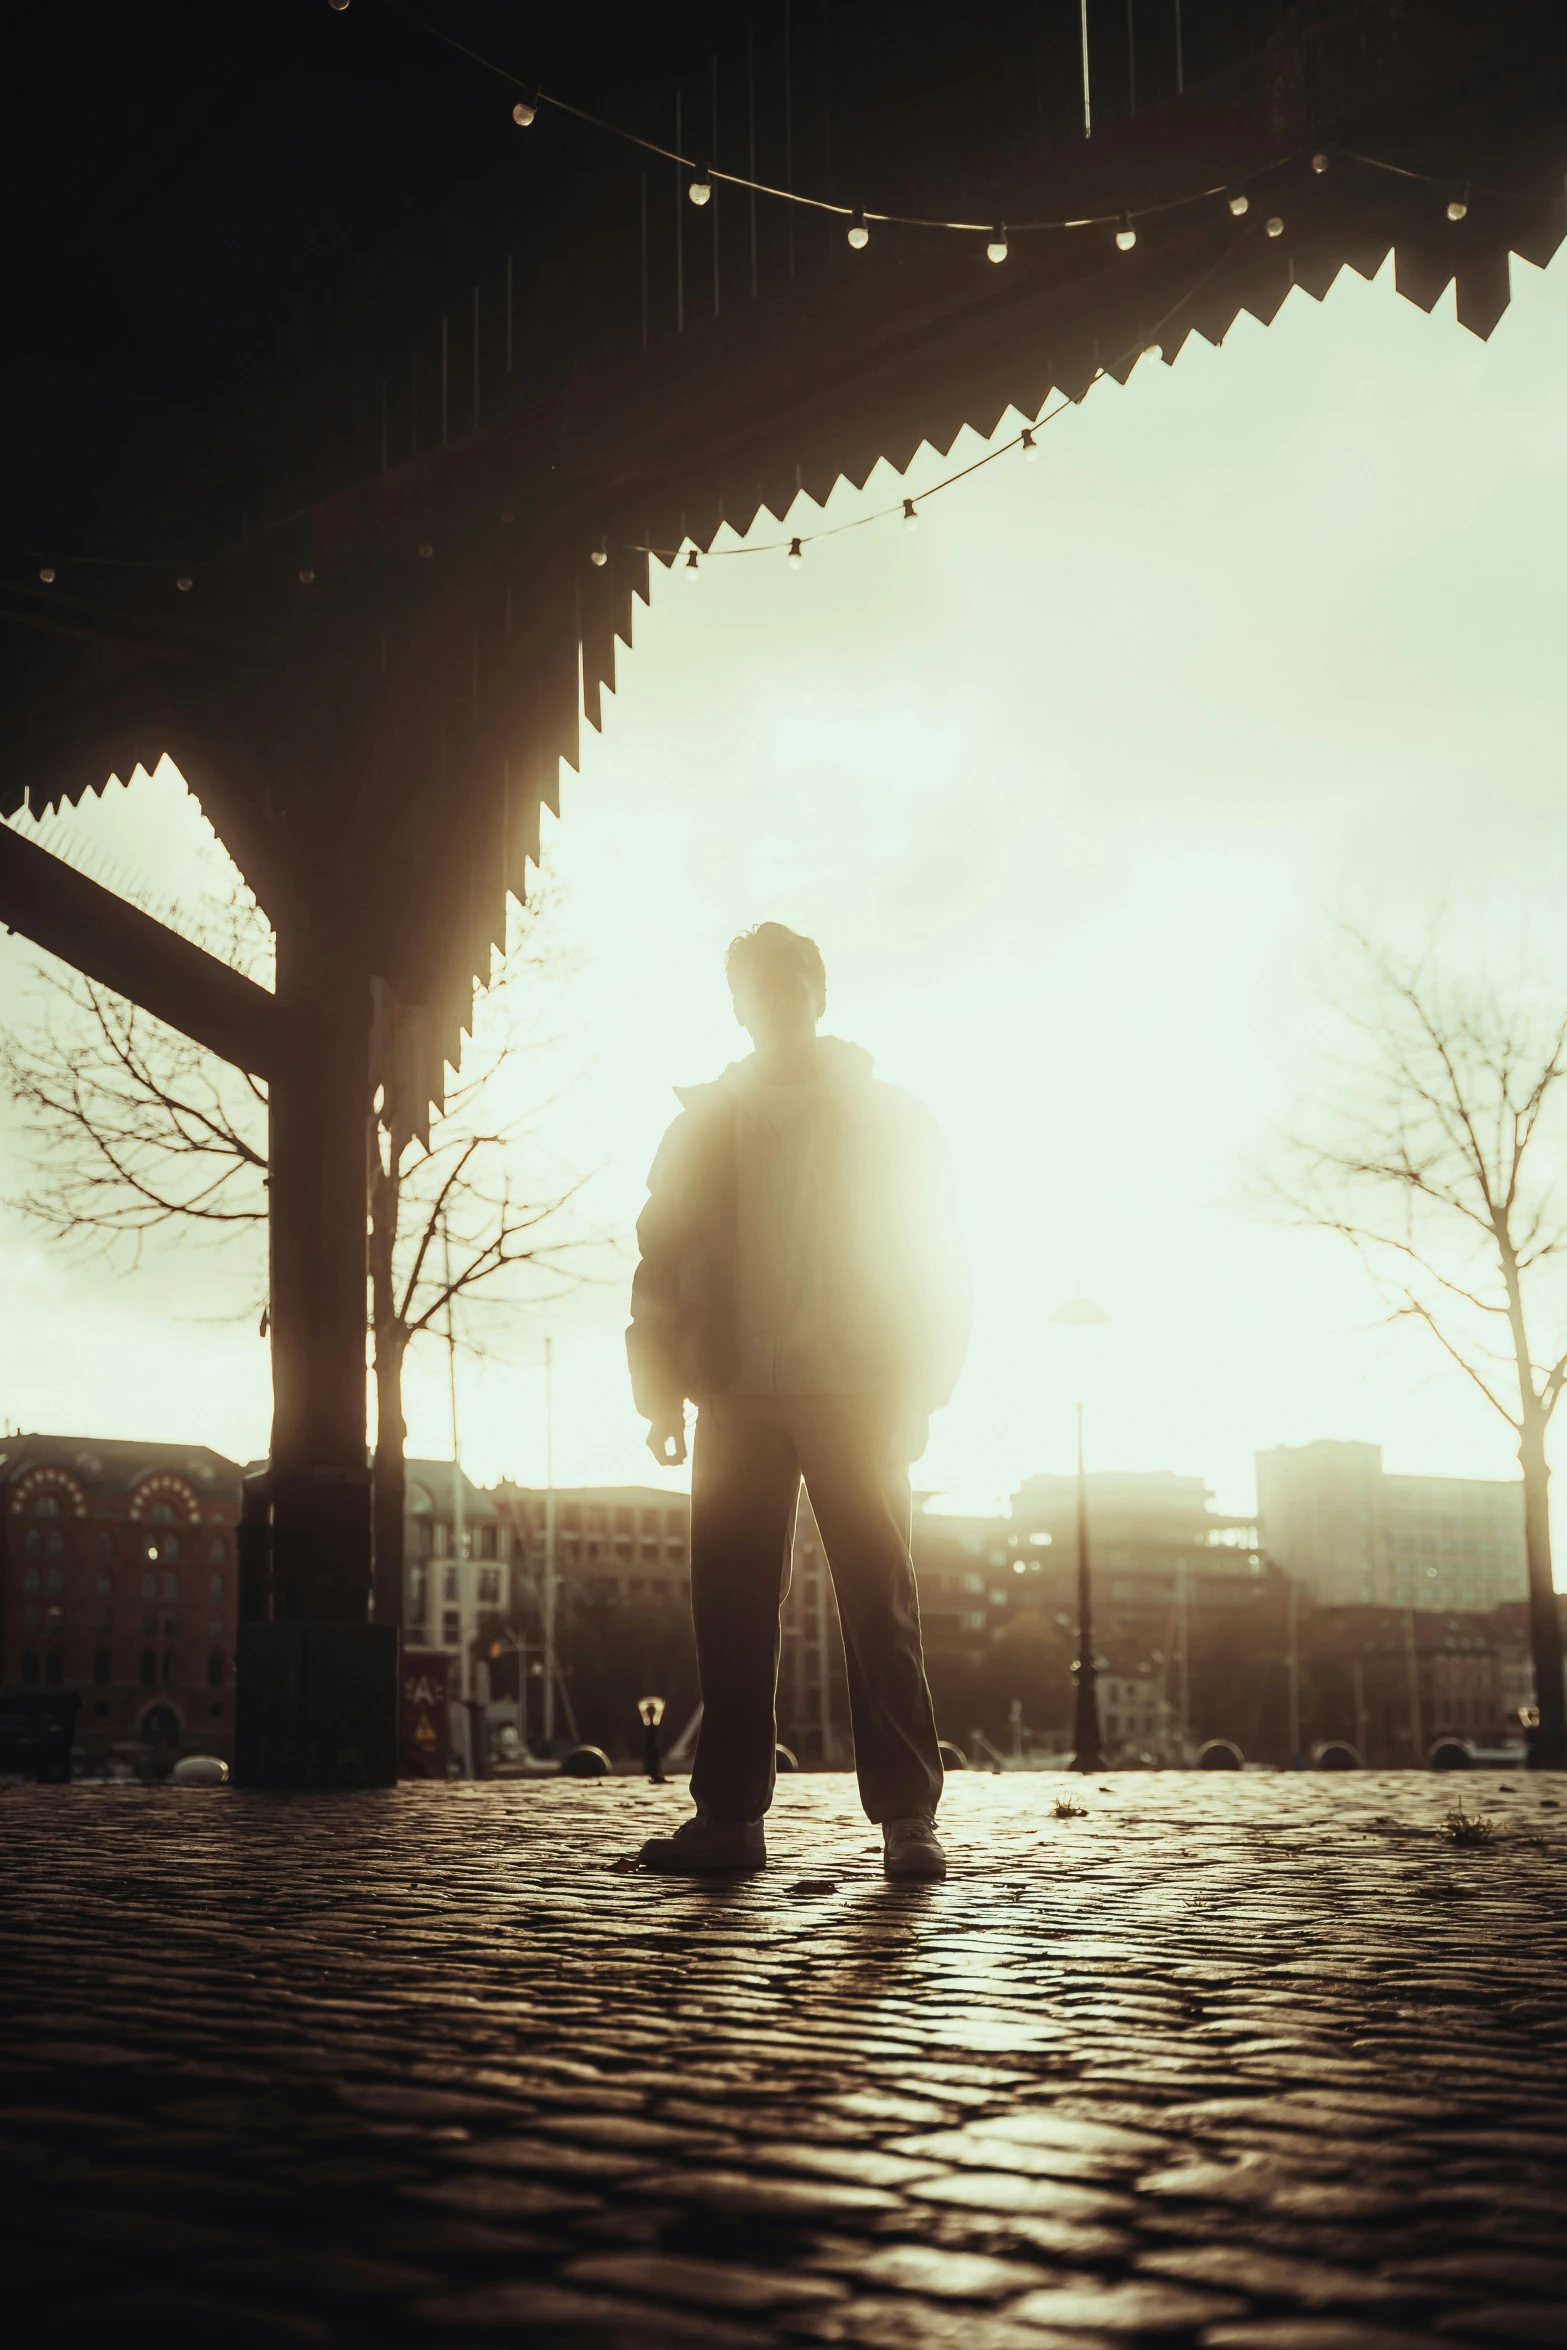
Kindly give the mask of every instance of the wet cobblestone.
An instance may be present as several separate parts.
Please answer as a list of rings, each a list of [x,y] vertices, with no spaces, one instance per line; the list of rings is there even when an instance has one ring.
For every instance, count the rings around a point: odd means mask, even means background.
[[[1567,2324],[1567,1784],[1553,1778],[1124,1774],[1082,1789],[1087,1818],[1055,1820],[1051,1776],[955,1777],[942,1816],[955,1871],[943,1886],[888,1886],[847,1778],[804,1777],[781,1784],[766,1876],[708,1887],[620,1872],[612,1864],[684,1813],[684,1790],[624,1781],[432,1787],[336,1798],[126,1787],[0,1789],[4,2220],[9,2301],[49,2343],[216,2341],[246,2350],[467,2345],[833,2344],[990,2350],[1152,2343],[1218,2350],[1370,2350],[1559,2343]],[[1455,1847],[1440,1825],[1456,1797],[1508,1823],[1489,1845]]]

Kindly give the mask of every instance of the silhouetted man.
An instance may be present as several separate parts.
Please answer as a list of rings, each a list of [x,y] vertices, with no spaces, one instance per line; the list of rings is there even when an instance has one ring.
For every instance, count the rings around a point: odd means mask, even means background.
[[[856,1765],[865,1811],[882,1829],[890,1876],[940,1878],[947,1867],[933,1824],[943,1782],[911,1562],[908,1464],[924,1450],[930,1411],[947,1400],[961,1365],[968,1330],[944,1147],[930,1115],[908,1095],[875,1080],[863,1050],[816,1032],[826,1004],[825,967],[814,942],[769,922],[733,942],[725,965],[737,1017],[756,1048],[713,1083],[677,1092],[683,1109],[665,1136],[649,1178],[627,1340],[634,1395],[662,1466],[685,1460],[685,1402],[696,1403],[691,1536],[692,1604],[704,1711],[691,1781],[696,1817],[642,1848],[647,1867],[686,1874],[764,1867],[763,1819],[774,1790],[780,1620],[802,1474],[831,1569],[845,1638]]]

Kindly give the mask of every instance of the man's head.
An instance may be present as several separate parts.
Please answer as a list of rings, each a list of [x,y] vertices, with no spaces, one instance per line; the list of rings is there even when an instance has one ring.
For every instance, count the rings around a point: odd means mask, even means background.
[[[727,952],[725,967],[737,1018],[761,1052],[774,1053],[800,1047],[813,1037],[826,1006],[826,981],[824,963],[815,942],[775,922],[765,922],[733,940]]]

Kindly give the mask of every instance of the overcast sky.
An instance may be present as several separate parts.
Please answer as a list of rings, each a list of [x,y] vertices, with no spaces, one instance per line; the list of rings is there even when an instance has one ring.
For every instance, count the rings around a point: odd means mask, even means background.
[[[1558,579],[1567,532],[1567,264],[1546,275],[1514,263],[1515,303],[1487,345],[1455,326],[1449,296],[1432,318],[1348,273],[1321,306],[1297,291],[1269,330],[1243,318],[1220,351],[1194,342],[1171,369],[1149,359],[1045,431],[1036,465],[1010,456],[929,504],[915,532],[892,520],[811,548],[797,573],[778,554],[704,563],[694,584],[663,575],[549,843],[559,976],[538,983],[527,1085],[551,1097],[550,1148],[561,1163],[597,1170],[583,1215],[628,1232],[676,1084],[708,1077],[744,1048],[720,976],[727,938],[766,917],[814,934],[829,968],[829,1022],[935,1108],[954,1150],[975,1262],[978,1320],[968,1369],[919,1475],[956,1505],[991,1506],[1027,1472],[1068,1465],[1074,1379],[1049,1310],[1080,1283],[1112,1315],[1090,1380],[1093,1463],[1204,1475],[1227,1508],[1250,1508],[1254,1450],[1328,1435],[1374,1440],[1397,1470],[1511,1475],[1510,1433],[1418,1333],[1384,1331],[1360,1268],[1330,1242],[1268,1222],[1251,1199],[1273,1133],[1318,1078],[1334,921],[1347,911],[1393,938],[1418,931],[1438,907],[1455,939],[1523,942],[1536,969],[1567,984],[1567,832],[1561,774],[1567,715]],[[252,1311],[256,1265],[154,1249],[136,1271],[75,1264],[12,1215],[0,1216],[0,1278],[10,1303],[0,1413],[26,1427],[205,1442],[244,1458],[266,1446],[268,1364]],[[491,1355],[461,1369],[463,1452],[477,1477],[543,1475],[542,1335],[554,1335],[558,1478],[655,1481],[623,1377],[626,1260],[574,1301],[490,1331]],[[211,882],[217,856],[200,815],[170,770],[113,790],[54,835],[175,912]],[[428,1346],[410,1368],[411,1450],[448,1452],[445,1362]],[[953,456],[834,500],[831,520],[878,506],[979,451],[965,438]],[[37,958],[0,940],[0,1012],[15,1018]],[[10,1113],[4,1186],[21,1182]]]

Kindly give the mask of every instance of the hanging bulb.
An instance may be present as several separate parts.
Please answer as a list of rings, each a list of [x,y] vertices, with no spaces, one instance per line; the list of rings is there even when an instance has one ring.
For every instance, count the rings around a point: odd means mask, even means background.
[[[39,568],[38,575],[39,580],[42,584],[51,585],[56,582],[56,571],[52,565],[44,565]]]
[[[601,568],[606,566],[608,562],[607,540],[601,539],[600,544],[591,550],[590,560],[595,567]]]
[[[1008,255],[1008,247],[1006,230],[1004,224],[998,224],[992,231],[986,247],[987,258],[994,264],[999,264],[1005,261]]]
[[[1163,356],[1163,348],[1160,343],[1154,342],[1144,346],[1142,357],[1153,360],[1161,360]]]
[[[536,119],[536,107],[533,102],[520,98],[513,106],[511,112],[514,123],[520,127],[530,127]]]
[[[1276,238],[1282,235],[1285,225],[1281,216],[1275,215],[1269,217],[1266,223],[1266,233],[1269,238]]]
[[[697,207],[705,207],[710,201],[713,192],[708,167],[704,166],[700,173],[689,183],[687,191],[690,202]]]
[[[915,502],[912,498],[905,497],[902,502],[903,518],[908,527],[913,528],[918,526],[919,517]]]
[[[434,552],[434,548],[432,543],[428,541],[420,541],[416,550],[421,559],[432,559]]]
[[[513,511],[509,509],[501,509],[500,520],[503,526],[510,526],[515,520]]]
[[[1118,249],[1124,252],[1133,249],[1137,241],[1137,233],[1131,222],[1129,213],[1123,211],[1120,224],[1115,234],[1115,242]]]
[[[1446,216],[1449,221],[1455,223],[1462,221],[1467,215],[1469,208],[1469,190],[1466,185],[1462,191],[1449,200],[1446,206]]]
[[[346,11],[351,0],[329,0],[329,5],[334,12],[340,13]]]
[[[856,207],[847,232],[847,242],[854,250],[863,250],[869,243],[869,232],[862,209]]]
[[[1242,191],[1235,191],[1228,196],[1228,209],[1233,216],[1242,218],[1249,210],[1249,196]]]
[[[684,570],[688,583],[695,584],[699,568],[699,559],[698,552],[694,547],[688,554]]]
[[[302,568],[298,573],[298,580],[301,585],[308,586],[314,583],[316,575],[312,568]]]
[[[175,584],[178,592],[185,593],[190,592],[193,586],[193,579],[188,575],[179,575],[176,580]]]
[[[1028,463],[1036,462],[1038,457],[1038,446],[1033,428],[1024,427],[1020,436],[1020,443],[1023,460]]]
[[[803,563],[802,541],[800,537],[791,538],[787,559],[788,564],[791,569],[799,569]]]
[[[1325,151],[1316,151],[1311,157],[1311,168],[1314,174],[1321,175],[1327,172],[1330,166],[1330,157]]]

